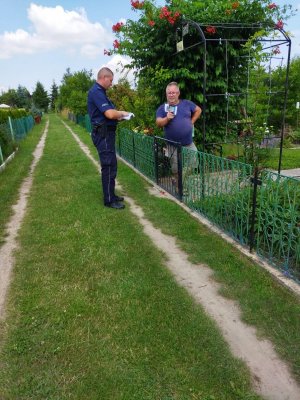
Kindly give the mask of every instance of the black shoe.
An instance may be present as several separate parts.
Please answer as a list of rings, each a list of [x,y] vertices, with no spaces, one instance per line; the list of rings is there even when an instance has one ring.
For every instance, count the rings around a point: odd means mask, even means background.
[[[115,202],[120,202],[124,201],[124,197],[122,196],[115,196],[114,199]]]
[[[125,205],[120,203],[116,201],[113,202],[105,204],[106,207],[108,207],[116,209],[124,209],[125,207]]]

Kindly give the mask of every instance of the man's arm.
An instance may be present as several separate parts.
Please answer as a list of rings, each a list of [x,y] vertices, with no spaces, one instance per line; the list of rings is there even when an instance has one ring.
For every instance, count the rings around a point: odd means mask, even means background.
[[[192,115],[191,121],[193,125],[197,120],[198,120],[202,112],[202,109],[198,106],[196,104],[196,107],[194,113]]]
[[[105,110],[104,114],[106,118],[114,120],[119,120],[128,115],[128,112],[124,111],[121,111],[113,109],[110,109],[106,111]]]
[[[167,113],[166,117],[157,117],[156,119],[156,123],[158,127],[162,127],[166,126],[169,122],[170,120],[174,118],[174,113],[172,112],[167,112]]]

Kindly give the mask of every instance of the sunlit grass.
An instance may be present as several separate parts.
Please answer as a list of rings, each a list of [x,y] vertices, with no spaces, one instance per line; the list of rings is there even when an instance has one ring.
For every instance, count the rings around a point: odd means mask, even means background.
[[[7,320],[1,324],[0,381],[0,394],[5,399],[124,399],[226,400],[259,398],[251,392],[249,374],[242,362],[232,357],[227,346],[215,325],[176,282],[164,265],[164,256],[154,246],[128,208],[118,211],[103,207],[102,196],[97,169],[82,152],[70,134],[55,116],[50,116],[50,127],[44,154],[37,167],[24,223],[20,231],[20,248],[16,255],[16,263],[8,301]],[[145,182],[120,162],[120,179],[124,187],[145,209],[148,216],[156,225],[163,214],[161,229],[169,231],[174,214],[180,226],[191,224],[190,241],[195,244],[203,233],[193,219],[172,202],[159,200],[149,196]],[[95,153],[87,133],[85,139]]]
[[[300,168],[300,148],[286,148],[284,147],[282,151],[281,169],[289,169]],[[243,153],[243,149],[242,145],[229,144],[222,145],[222,157],[229,157],[233,156],[236,157],[242,161]],[[263,160],[263,165],[265,168],[278,170],[280,149],[278,148],[272,148],[268,153],[268,157],[264,162]]]
[[[30,166],[33,159],[32,153],[41,137],[45,126],[46,118],[43,118],[42,123],[38,125],[35,125],[25,138],[18,143],[18,150],[16,151],[14,160],[7,164],[6,168],[0,172],[0,197],[1,201],[0,212],[0,244],[4,239],[3,234],[4,236],[5,227],[9,217],[12,213],[11,205],[17,201],[18,195],[18,191],[24,178],[28,175]]]
[[[247,322],[256,326],[261,335],[271,339],[280,354],[291,366],[300,383],[300,354],[298,350],[300,346],[300,305],[299,298],[292,294],[289,290],[282,286],[268,273],[248,259],[218,236],[200,224],[175,204],[165,199],[149,196],[149,184],[120,162],[119,179],[126,192],[135,199],[145,212],[147,217],[151,221],[164,232],[177,238],[182,247],[189,255],[193,262],[206,264],[215,271],[215,278],[223,284],[223,294],[238,301],[243,311],[243,319]],[[82,128],[76,127],[81,139],[92,148],[90,138]]]

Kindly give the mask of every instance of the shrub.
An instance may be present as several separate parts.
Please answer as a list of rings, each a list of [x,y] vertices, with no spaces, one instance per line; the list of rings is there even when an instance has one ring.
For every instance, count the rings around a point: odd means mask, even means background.
[[[4,159],[6,159],[9,155],[13,153],[13,152],[16,148],[16,144],[15,143],[12,139],[7,123],[4,123],[0,124],[0,144],[2,152]]]

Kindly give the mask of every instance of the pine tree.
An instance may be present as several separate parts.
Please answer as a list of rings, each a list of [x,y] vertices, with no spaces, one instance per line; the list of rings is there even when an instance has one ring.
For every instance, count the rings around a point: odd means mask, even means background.
[[[49,100],[47,92],[44,88],[44,86],[39,82],[37,82],[36,87],[32,95],[33,105],[43,111],[46,112],[48,111]]]
[[[55,82],[54,80],[53,83],[50,90],[51,90],[50,95],[50,108],[53,112],[55,109],[55,105],[58,98],[59,93],[58,92],[58,87]]]

